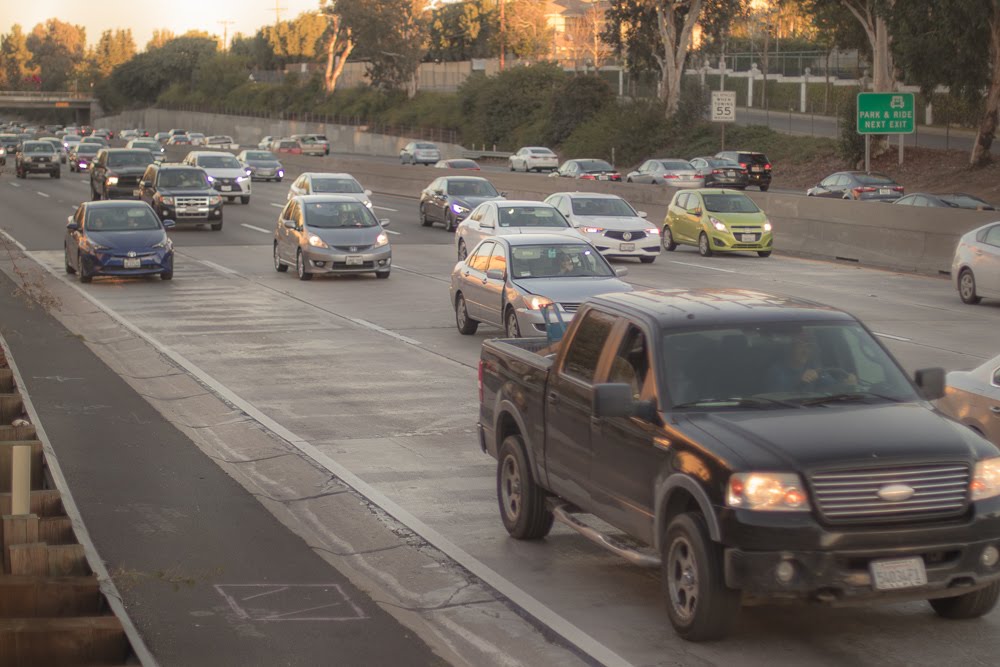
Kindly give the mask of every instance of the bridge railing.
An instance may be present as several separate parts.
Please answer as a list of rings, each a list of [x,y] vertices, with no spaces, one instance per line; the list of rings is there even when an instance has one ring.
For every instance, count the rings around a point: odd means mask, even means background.
[[[93,95],[89,93],[66,91],[24,91],[0,90],[0,98],[8,97],[33,98],[41,100],[62,100],[66,99],[83,100],[94,100]]]

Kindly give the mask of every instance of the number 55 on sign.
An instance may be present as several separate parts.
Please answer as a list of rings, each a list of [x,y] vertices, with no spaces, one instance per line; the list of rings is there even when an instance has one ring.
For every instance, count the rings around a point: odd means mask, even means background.
[[[713,91],[711,98],[711,122],[735,122],[736,100],[736,91]]]

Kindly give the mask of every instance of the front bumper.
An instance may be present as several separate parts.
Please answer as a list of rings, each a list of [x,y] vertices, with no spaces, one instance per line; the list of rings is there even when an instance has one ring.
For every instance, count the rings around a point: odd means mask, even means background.
[[[22,162],[20,168],[25,173],[56,173],[60,171],[60,165],[58,161],[51,162],[44,163],[28,162]]]
[[[182,213],[178,213],[176,206],[172,205],[159,204],[155,209],[158,215],[161,220],[174,220],[178,225],[189,222],[197,223],[202,222],[206,222],[221,221],[223,216],[223,203],[203,207],[199,206],[195,208],[189,207]]]
[[[143,251],[137,253],[140,264],[139,268],[125,268],[126,257],[119,253],[94,252],[81,255],[81,260],[87,273],[97,276],[131,276],[156,275],[166,272],[173,272],[174,250],[159,249],[152,251]]]
[[[239,182],[229,183],[220,183],[217,181],[212,184],[217,193],[225,198],[248,197],[251,195],[251,178]],[[231,189],[226,190],[227,187]]]
[[[545,336],[547,329],[544,316],[541,310],[534,310],[524,307],[515,310],[521,335],[525,337],[538,337]],[[559,313],[564,324],[568,326],[575,314],[561,309],[560,308]],[[550,320],[551,322],[554,316],[550,314]]]
[[[116,185],[107,185],[106,189],[109,199],[139,199],[137,192],[138,183],[126,184],[120,183]]]
[[[724,232],[713,230],[708,233],[711,249],[715,252],[770,251],[773,247],[773,232],[765,232],[759,235],[759,239],[753,242],[746,242],[734,237],[733,233],[728,231]]]
[[[281,168],[260,168],[250,167],[250,175],[252,180],[259,180],[282,179],[284,176],[284,170]]]
[[[327,249],[308,246],[302,249],[304,259],[308,264],[309,273],[318,274],[345,274],[378,272],[391,270],[391,244],[377,248],[372,248],[358,252],[346,252],[333,247]]]
[[[659,254],[661,250],[660,236],[641,232],[643,238],[626,240],[608,237],[605,232],[585,232],[581,229],[578,229],[605,257],[633,257],[654,256]]]

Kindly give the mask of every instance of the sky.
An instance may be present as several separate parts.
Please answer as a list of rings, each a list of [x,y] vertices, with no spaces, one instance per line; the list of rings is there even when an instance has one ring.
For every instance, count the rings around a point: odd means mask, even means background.
[[[94,45],[103,30],[131,28],[138,49],[143,49],[151,37],[154,29],[166,28],[179,35],[193,28],[222,36],[224,27],[219,21],[234,21],[228,28],[229,37],[238,32],[248,35],[255,33],[259,27],[275,23],[275,0],[167,0],[144,4],[135,0],[100,0],[96,3],[77,0],[0,0],[0,34],[8,33],[14,23],[20,24],[27,33],[37,24],[51,17],[82,26],[86,29],[88,45]],[[281,20],[288,20],[302,12],[317,9],[320,0],[278,0],[278,6],[285,8],[280,12]]]

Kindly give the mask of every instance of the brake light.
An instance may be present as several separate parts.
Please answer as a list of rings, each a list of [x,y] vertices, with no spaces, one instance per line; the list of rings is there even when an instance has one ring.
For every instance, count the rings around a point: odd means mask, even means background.
[[[666,179],[675,179],[680,178],[675,174],[665,174],[664,177]]]
[[[580,177],[581,180],[596,180],[596,177],[592,174],[582,174]]]
[[[857,195],[861,195],[859,194],[867,192],[872,192],[876,191],[876,188],[864,186],[860,187],[856,187],[851,190]]]
[[[896,186],[892,188],[892,189],[897,192],[902,192],[904,191],[904,187],[902,186]]]
[[[764,169],[767,170],[771,170],[772,168],[771,164],[769,163],[767,163],[764,165]]]
[[[478,388],[479,400],[481,404],[484,399],[484,387],[483,383],[484,373],[484,361],[480,359],[478,366]]]
[[[740,164],[741,168],[746,169],[747,167],[747,163],[743,162],[740,162]]]

